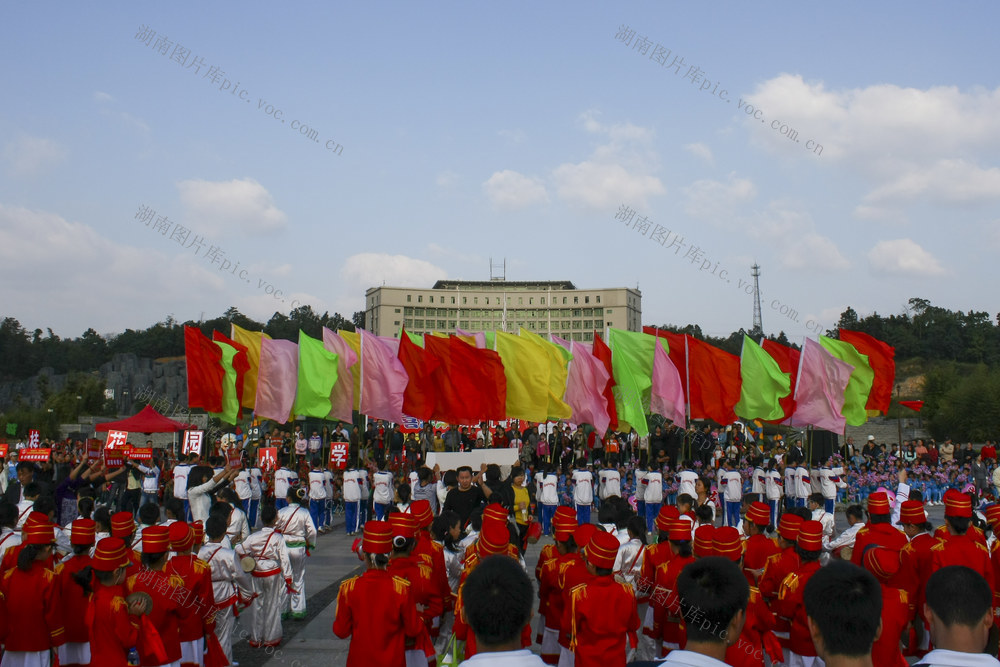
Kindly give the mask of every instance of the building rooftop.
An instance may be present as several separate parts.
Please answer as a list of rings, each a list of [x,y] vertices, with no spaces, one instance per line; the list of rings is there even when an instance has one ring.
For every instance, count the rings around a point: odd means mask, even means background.
[[[517,289],[543,289],[566,290],[575,290],[576,288],[571,281],[510,281],[502,280],[480,281],[440,280],[435,282],[432,289],[458,289],[462,288],[479,289],[488,289],[502,287]]]

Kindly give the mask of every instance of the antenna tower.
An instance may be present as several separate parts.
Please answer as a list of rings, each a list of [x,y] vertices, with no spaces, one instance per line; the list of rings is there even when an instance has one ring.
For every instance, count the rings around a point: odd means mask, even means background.
[[[752,273],[754,288],[753,296],[754,300],[753,313],[753,324],[751,334],[754,338],[763,336],[762,319],[759,284],[760,268],[756,262],[752,267]]]
[[[506,269],[506,260],[505,257],[501,263],[494,263],[491,256],[490,259],[490,281],[505,281]]]

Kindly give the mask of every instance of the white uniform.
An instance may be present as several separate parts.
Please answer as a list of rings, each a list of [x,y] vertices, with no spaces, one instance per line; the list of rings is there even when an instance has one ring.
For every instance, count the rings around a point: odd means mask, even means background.
[[[16,546],[21,544],[21,534],[5,526],[0,533],[0,561],[9,548]]]
[[[248,641],[252,647],[269,646],[279,646],[282,636],[281,616],[282,606],[282,598],[286,593],[286,588],[291,586],[292,578],[292,570],[287,547],[280,533],[269,527],[265,527],[259,531],[251,534],[244,542],[236,546],[235,551],[239,557],[250,556],[255,560],[256,566],[252,573],[254,590],[258,597],[254,601],[250,609],[251,619],[245,623],[250,629]]]
[[[678,478],[679,486],[678,491],[678,495],[687,494],[693,498],[697,498],[696,483],[699,477],[697,473],[689,470],[684,470],[679,473]]]
[[[317,532],[308,509],[296,504],[292,504],[279,510],[275,527],[283,536],[287,549],[292,571],[292,587],[296,592],[282,597],[282,610],[291,612],[293,618],[301,618],[305,616],[306,610],[305,577],[305,564],[309,548],[315,548]]]
[[[251,599],[253,588],[251,577],[243,571],[235,551],[224,547],[220,544],[210,543],[202,546],[197,556],[210,566],[215,608],[215,633],[229,662],[232,663],[232,632],[235,625],[234,608],[238,602],[245,604]]]
[[[766,485],[766,473],[764,469],[758,466],[753,470],[752,477],[751,494],[764,494]]]
[[[318,501],[327,499],[327,496],[324,481],[324,474],[322,470],[312,470],[308,473],[309,487],[309,499]]]
[[[622,544],[619,548],[614,567],[614,574],[616,581],[630,584],[635,592],[635,585],[640,576],[645,548],[639,539],[632,539]]]
[[[773,501],[780,500],[782,493],[782,487],[783,485],[781,473],[776,470],[769,470],[765,476],[765,495],[769,501]]]
[[[173,469],[174,493],[174,497],[183,500],[188,500],[187,487],[188,476],[192,468],[191,464],[178,464]]]
[[[227,529],[227,535],[232,545],[236,545],[246,539],[250,533],[250,528],[246,514],[239,507],[235,507],[231,513]]]
[[[600,485],[600,497],[602,500],[612,496],[621,496],[620,478],[620,474],[618,470],[613,468],[599,471]]]
[[[636,470],[634,474],[635,484],[635,494],[636,502],[645,502],[647,482],[646,483],[647,471]]]
[[[557,490],[558,484],[558,476],[553,473],[547,473],[542,477],[541,486],[541,491],[538,497],[538,501],[543,504],[550,505],[558,505],[559,502]]]
[[[235,492],[240,500],[243,501],[251,499],[252,494],[250,480],[250,472],[245,469],[241,469],[233,483]]]
[[[275,481],[274,496],[276,500],[286,500],[289,487],[293,486],[298,479],[298,474],[287,468],[282,467],[275,471],[274,478]]]
[[[249,497],[253,500],[259,500],[262,496],[262,486],[263,472],[259,467],[254,467],[249,470],[251,496]]]
[[[803,466],[798,466],[795,470],[796,498],[799,499],[804,499],[808,497],[811,492],[811,479],[808,469]]]
[[[584,505],[589,506],[593,501],[593,474],[587,470],[577,470],[573,472],[572,477],[574,484],[574,502],[578,505]]]
[[[651,505],[662,504],[663,498],[663,478],[662,474],[659,470],[647,471],[645,475],[646,485],[644,498],[647,505]]]

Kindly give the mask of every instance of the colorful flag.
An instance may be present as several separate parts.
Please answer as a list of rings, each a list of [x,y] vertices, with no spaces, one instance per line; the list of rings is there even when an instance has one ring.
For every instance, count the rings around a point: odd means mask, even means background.
[[[821,344],[806,338],[800,357],[795,396],[796,408],[788,423],[794,427],[811,426],[844,435],[847,421],[842,413],[844,406],[844,394],[853,370],[851,365],[831,355]]]
[[[573,355],[560,346],[548,341],[533,333],[521,328],[518,336],[529,339],[544,352],[549,363],[548,398],[547,416],[550,421],[570,418],[572,414],[571,408],[565,401],[565,397],[568,374],[568,367]]]
[[[405,369],[397,357],[399,340],[379,337],[361,328],[361,392],[360,411],[370,417],[400,423],[403,418],[402,404],[408,378]]]
[[[330,394],[331,410],[326,419],[343,421],[349,423],[353,423],[353,415],[355,391],[354,373],[358,366],[358,356],[354,349],[345,339],[324,326],[323,331],[323,341],[325,349],[336,354],[338,358],[337,371],[337,379]]]
[[[740,359],[741,390],[739,402],[735,406],[736,415],[745,419],[765,419],[772,420],[781,418],[784,413],[781,403],[781,399],[788,396],[791,390],[791,381],[790,374],[783,372],[777,362],[754,341],[745,334]]]
[[[255,415],[261,418],[274,420],[279,423],[286,423],[291,417],[295,398],[298,375],[298,345],[291,341],[280,339],[275,340],[264,338],[261,342],[261,351]]]
[[[529,339],[504,332],[496,331],[495,336],[496,350],[501,358],[506,380],[506,417],[524,419],[536,422],[545,422],[548,418],[550,363],[546,351]]]
[[[669,346],[666,337],[657,337],[655,341],[652,381],[650,411],[671,420],[674,424],[682,428],[686,428],[686,420],[685,416],[686,404],[683,381],[679,370],[674,364],[669,355]]]
[[[619,425],[615,397],[615,390],[616,384],[613,374],[612,351],[603,340],[599,332],[594,331],[593,355],[599,360],[609,376],[609,380],[604,389],[603,393],[610,421],[608,426],[613,429],[618,429]]]
[[[737,356],[724,351],[688,335],[684,335],[687,344],[688,380],[688,399],[690,403],[690,419],[711,419],[720,424],[730,424],[736,420],[735,406],[741,396],[740,360]]]
[[[332,410],[331,395],[338,376],[338,355],[326,349],[323,341],[311,337],[300,330],[298,348],[299,357],[298,364],[298,381],[293,410],[295,414],[321,418],[326,418]]]
[[[840,329],[839,336],[841,341],[851,344],[862,354],[867,356],[874,373],[873,383],[866,405],[866,410],[875,410],[884,415],[888,413],[895,380],[895,363],[894,358],[895,348],[865,333]]]
[[[241,406],[254,410],[255,406],[260,360],[261,341],[265,338],[270,339],[268,334],[261,332],[253,332],[231,324],[231,337],[234,342],[245,347],[247,351],[247,359],[249,367],[244,376]]]
[[[222,353],[221,365],[225,373],[222,386],[223,390],[222,410],[217,413],[209,413],[227,423],[235,425],[240,409],[237,384],[238,380],[238,374],[235,368],[234,361],[240,351],[235,347],[221,341],[213,341],[215,345],[219,347]]]
[[[640,436],[648,436],[648,428],[646,416],[650,408],[654,354],[655,338],[642,333],[611,328],[609,332],[609,343],[612,353],[612,363],[616,386],[616,408],[620,423],[624,422],[633,427]]]
[[[451,423],[477,423],[482,420],[499,421],[506,418],[506,379],[502,362],[498,353],[492,350],[480,349],[456,336],[451,336],[448,342],[452,367],[451,379],[467,404],[466,412],[472,419],[468,421],[460,421]],[[465,380],[464,386],[460,380]]]
[[[184,330],[188,399],[189,408],[201,407],[209,412],[220,413],[223,408],[223,383],[226,373],[222,366],[222,350],[217,346],[196,327],[185,326]]]
[[[351,368],[351,372],[353,380],[352,396],[353,398],[353,410],[360,411],[362,365],[361,361],[362,357],[361,352],[361,340],[360,333],[356,331],[337,330],[337,335],[343,339],[349,346],[353,350],[358,361]]]
[[[398,356],[408,376],[408,382],[404,392],[403,405],[403,413],[425,421],[432,418],[435,410],[437,394],[433,373],[441,364],[440,359],[431,352],[415,343],[413,335],[405,331],[401,337]]]
[[[610,379],[610,375],[601,361],[594,356],[592,346],[584,343],[565,340],[553,334],[553,341],[573,353],[573,360],[569,367],[566,395],[566,400],[572,410],[571,421],[576,424],[588,423],[594,426],[602,435],[608,431],[610,421],[604,391]]]
[[[485,333],[481,332],[472,333],[463,331],[462,329],[456,328],[456,333],[461,339],[478,348],[482,349],[486,348],[486,337]]]
[[[866,355],[862,354],[851,344],[824,336],[819,336],[819,343],[835,357],[845,362],[853,367],[850,380],[845,391],[843,413],[849,425],[860,426],[866,423],[868,419],[866,405],[871,391],[874,378],[874,373]]]
[[[766,420],[774,423],[781,423],[793,414],[795,407],[794,395],[796,390],[797,374],[799,365],[800,351],[788,346],[782,345],[766,338],[761,345],[762,349],[773,358],[783,373],[789,374],[790,382],[790,391],[789,395],[781,399],[782,416],[774,420]]]
[[[243,397],[246,389],[245,385],[247,374],[250,369],[248,350],[247,346],[234,341],[218,331],[213,331],[213,341],[226,343],[237,350],[232,363],[232,367],[236,373],[236,386],[237,398],[239,406],[243,407]],[[237,417],[241,416],[241,410],[238,410]]]

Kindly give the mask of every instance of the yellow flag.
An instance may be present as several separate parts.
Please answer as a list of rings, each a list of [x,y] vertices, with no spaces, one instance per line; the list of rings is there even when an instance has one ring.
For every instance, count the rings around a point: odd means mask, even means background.
[[[353,409],[359,412],[360,408],[361,389],[360,385],[361,381],[361,370],[362,366],[361,359],[361,350],[360,333],[356,331],[352,332],[344,330],[338,330],[337,334],[347,342],[357,355],[358,361],[351,368],[354,385],[353,399],[354,403]]]
[[[570,352],[561,346],[547,341],[536,334],[521,328],[519,336],[530,341],[542,350],[546,357],[549,369],[549,376],[547,386],[547,416],[549,420],[568,419],[572,416],[572,408],[564,401],[567,386],[569,361],[573,358]]]
[[[527,337],[517,336],[497,330],[495,339],[496,349],[501,358],[507,383],[506,402],[506,414],[508,418],[514,418],[543,423],[548,418],[550,364],[545,350]]]
[[[250,368],[245,374],[243,384],[242,406],[254,410],[256,403],[257,388],[261,349],[261,341],[264,337],[271,339],[266,333],[249,331],[232,323],[231,328],[231,339],[236,342],[246,347],[248,351],[247,355]]]

